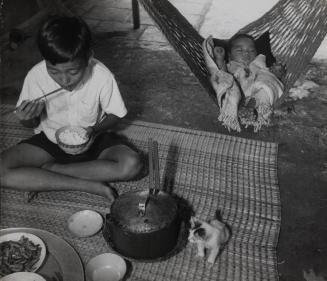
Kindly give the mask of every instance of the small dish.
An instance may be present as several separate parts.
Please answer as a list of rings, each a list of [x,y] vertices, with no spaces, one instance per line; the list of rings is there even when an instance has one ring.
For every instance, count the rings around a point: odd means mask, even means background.
[[[94,211],[90,210],[84,210],[73,214],[68,220],[68,229],[75,235],[79,237],[87,237],[92,236],[99,232],[102,227],[103,223],[103,219],[101,215],[98,213]]]
[[[122,279],[126,273],[126,263],[124,259],[118,255],[111,253],[105,253],[94,257],[89,261],[87,265],[85,270],[86,276],[86,281],[118,281]]]
[[[27,243],[31,242],[35,245],[33,246],[24,246],[29,244],[24,244],[23,248],[27,247],[29,249],[33,249],[34,246],[39,245],[40,249],[39,257],[38,258],[29,270],[28,269],[27,271],[25,266],[25,271],[34,272],[40,268],[44,261],[46,256],[46,247],[43,241],[37,236],[33,234],[24,232],[14,232],[16,233],[11,233],[0,236],[0,243],[12,241],[17,242],[23,237],[28,239]],[[28,264],[28,259],[31,259],[21,255],[23,256],[21,257],[26,259],[26,264]],[[18,271],[24,271],[16,269],[11,271],[14,273]],[[33,260],[33,256],[29,256],[32,258]],[[37,250],[33,250],[31,251],[35,251]],[[17,254],[16,252],[15,255]]]
[[[35,273],[29,272],[17,272],[8,275],[0,279],[0,281],[47,281],[40,275]]]

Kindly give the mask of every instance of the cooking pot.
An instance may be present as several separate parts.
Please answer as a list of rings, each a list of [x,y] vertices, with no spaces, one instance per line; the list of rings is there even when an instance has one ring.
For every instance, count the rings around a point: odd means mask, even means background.
[[[104,237],[108,242],[112,248],[124,256],[135,259],[150,260],[164,257],[170,253],[176,245],[178,240],[181,223],[181,219],[179,215],[178,205],[175,199],[168,193],[160,189],[159,178],[157,143],[149,140],[149,166],[150,188],[146,190],[127,192],[116,199],[111,206],[110,213],[106,217],[106,221],[103,231]]]
[[[174,199],[166,192],[160,191],[156,194],[149,194],[149,191],[135,191],[126,193],[115,200],[111,207],[111,212],[106,217],[106,221],[104,231],[104,236],[113,248],[123,256],[138,259],[148,260],[166,256],[170,252],[172,251],[177,243],[181,221],[178,212],[178,206]],[[139,202],[146,202],[145,212],[142,203]]]

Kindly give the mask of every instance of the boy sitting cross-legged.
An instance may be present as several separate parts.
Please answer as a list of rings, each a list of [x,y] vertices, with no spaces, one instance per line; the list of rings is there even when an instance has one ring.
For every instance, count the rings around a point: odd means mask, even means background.
[[[91,33],[85,22],[75,17],[68,17],[54,16],[45,21],[38,32],[38,47],[44,59],[28,72],[17,105],[16,115],[24,126],[34,128],[35,135],[4,151],[1,155],[1,186],[24,191],[57,191],[62,190],[81,191],[100,195],[112,200],[114,196],[114,192],[106,182],[132,179],[139,173],[142,167],[139,154],[130,147],[114,133],[106,132],[111,128],[127,113],[125,106],[114,77],[108,68],[92,56],[91,41]],[[56,143],[55,133],[58,129],[67,125],[77,125],[85,128],[89,137],[95,137],[94,142],[87,151],[77,155],[66,154]],[[63,89],[37,102],[32,101],[37,98],[60,87]]]

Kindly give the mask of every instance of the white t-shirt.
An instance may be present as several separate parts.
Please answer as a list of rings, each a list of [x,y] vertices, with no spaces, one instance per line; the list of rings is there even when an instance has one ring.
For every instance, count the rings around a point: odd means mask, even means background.
[[[113,75],[108,68],[96,59],[91,59],[82,81],[78,85],[73,91],[62,90],[45,98],[46,106],[46,111],[42,114],[39,126],[34,129],[35,133],[44,132],[50,141],[56,143],[55,134],[56,130],[67,125],[76,125],[84,127],[93,126],[106,114],[113,114],[119,117],[124,117],[127,113],[126,107],[122,98],[116,81]],[[42,96],[60,87],[48,74],[45,61],[43,60],[32,68],[28,73],[24,81],[24,85],[17,103],[17,107],[23,100],[31,100]]]

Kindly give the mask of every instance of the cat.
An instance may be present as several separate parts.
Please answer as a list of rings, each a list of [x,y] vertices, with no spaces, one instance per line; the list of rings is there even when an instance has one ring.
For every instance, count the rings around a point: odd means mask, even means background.
[[[230,229],[226,224],[221,221],[219,212],[217,210],[216,214],[216,218],[208,222],[199,219],[199,218],[192,216],[190,220],[191,228],[189,232],[188,240],[192,243],[196,243],[198,251],[197,255],[202,258],[205,256],[205,251],[210,251],[207,260],[210,264],[214,264],[217,257],[222,246],[227,243],[231,235]]]

